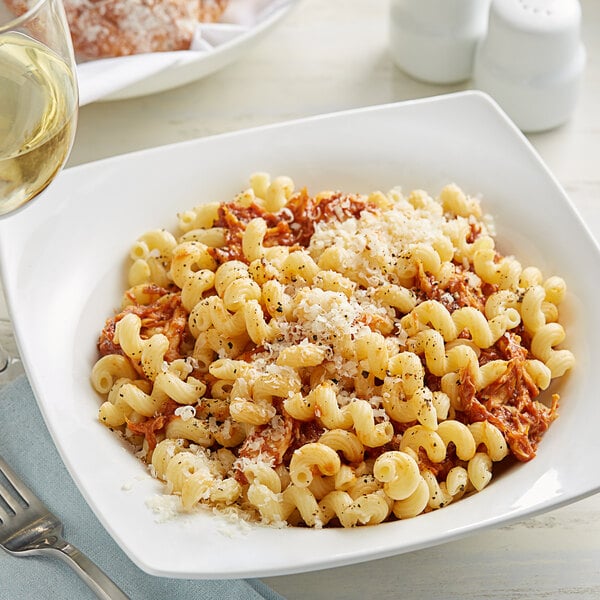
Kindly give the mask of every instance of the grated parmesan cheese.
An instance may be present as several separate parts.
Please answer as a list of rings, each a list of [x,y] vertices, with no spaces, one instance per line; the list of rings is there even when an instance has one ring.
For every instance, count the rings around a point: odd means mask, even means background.
[[[188,421],[196,416],[196,407],[189,405],[184,405],[176,408],[174,412],[175,415],[180,417],[184,421]]]

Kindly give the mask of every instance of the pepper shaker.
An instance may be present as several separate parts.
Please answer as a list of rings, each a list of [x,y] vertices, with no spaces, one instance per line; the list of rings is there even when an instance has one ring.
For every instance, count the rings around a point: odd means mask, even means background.
[[[585,63],[585,50],[580,38],[581,8],[578,0],[493,0],[490,8],[488,30],[476,53],[473,78],[473,86],[490,94],[523,132],[533,132],[551,129],[565,122],[571,115],[575,107]]]
[[[398,67],[413,78],[432,83],[442,84],[455,83],[471,78],[476,47],[486,31],[490,0],[391,0],[390,5],[389,32],[389,46],[391,56]]]

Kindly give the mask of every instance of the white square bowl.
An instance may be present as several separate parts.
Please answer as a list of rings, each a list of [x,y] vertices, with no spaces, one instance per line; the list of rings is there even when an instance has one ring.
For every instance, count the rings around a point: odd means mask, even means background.
[[[139,567],[154,575],[190,578],[218,578],[270,576],[339,566],[392,555],[444,542],[488,527],[501,525],[569,503],[600,490],[600,441],[594,416],[600,382],[600,350],[595,338],[600,332],[596,285],[600,278],[600,251],[562,189],[523,136],[487,96],[473,91],[429,99],[351,111],[197,140],[108,159],[65,171],[37,202],[0,223],[0,265],[17,339],[38,403],[63,460],[89,504],[116,541]],[[559,418],[546,434],[533,461],[508,469],[478,494],[417,518],[348,530],[262,527],[238,528],[207,512],[160,522],[145,503],[163,489],[115,435],[96,421],[100,400],[89,384],[99,331],[118,304],[126,284],[125,263],[132,242],[147,229],[174,226],[177,213],[205,201],[228,200],[246,185],[249,174],[258,170],[290,175],[299,187],[306,185],[311,192],[337,188],[349,192],[368,192],[400,185],[407,191],[418,186],[436,195],[444,184],[454,181],[470,194],[481,194],[484,210],[496,218],[499,250],[565,278],[570,290],[562,311],[569,344],[577,359],[576,368],[558,386],[562,398]]]

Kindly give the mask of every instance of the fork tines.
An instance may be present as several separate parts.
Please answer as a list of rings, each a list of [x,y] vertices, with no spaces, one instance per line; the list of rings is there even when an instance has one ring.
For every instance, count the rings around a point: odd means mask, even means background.
[[[17,477],[4,460],[0,456],[0,524],[4,524],[12,515],[16,515],[19,511],[29,506],[29,502],[26,497],[27,492],[29,491],[23,483],[19,481]]]

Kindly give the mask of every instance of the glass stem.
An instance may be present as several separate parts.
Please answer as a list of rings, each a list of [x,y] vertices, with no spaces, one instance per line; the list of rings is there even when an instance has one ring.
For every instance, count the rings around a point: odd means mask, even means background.
[[[9,353],[5,350],[1,343],[0,346],[0,373],[3,373],[8,367],[10,363],[10,357]]]

